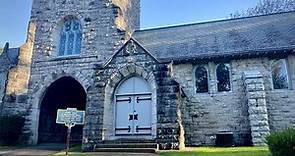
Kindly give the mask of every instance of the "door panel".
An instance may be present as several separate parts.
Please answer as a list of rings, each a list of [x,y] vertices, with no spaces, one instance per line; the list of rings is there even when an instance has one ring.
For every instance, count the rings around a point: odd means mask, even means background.
[[[152,128],[151,127],[151,119],[152,115],[151,98],[150,87],[147,82],[143,79],[138,77],[132,77],[121,84],[117,90],[116,95],[116,122],[115,135],[119,136],[122,135],[151,135]]]
[[[131,135],[133,130],[132,127],[133,127],[133,123],[131,119],[130,121],[130,115],[132,115],[133,109],[132,100],[133,102],[132,97],[128,96],[121,96],[116,98],[116,135]]]
[[[117,94],[130,94],[134,93],[134,78],[131,78],[127,80],[122,83],[117,90]]]
[[[134,77],[134,93],[143,93],[150,92],[150,87],[147,82],[143,80],[144,79],[138,77]]]
[[[141,96],[136,96],[136,100],[134,102],[134,107],[138,116],[138,120],[134,120],[135,130],[135,134],[137,134],[150,135],[151,133],[151,96],[149,95],[139,95]]]

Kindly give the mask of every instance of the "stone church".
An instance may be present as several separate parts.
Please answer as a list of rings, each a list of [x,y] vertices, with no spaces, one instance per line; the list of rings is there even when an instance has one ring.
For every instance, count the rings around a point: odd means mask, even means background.
[[[85,125],[73,127],[71,141],[82,142],[83,151],[92,151],[106,143],[115,142],[150,142],[158,144],[162,148],[176,148],[185,146],[195,146],[223,144],[229,142],[234,145],[265,145],[265,136],[272,132],[295,126],[295,16],[295,12],[289,12],[260,16],[232,19],[140,30],[140,0],[34,0],[28,29],[27,42],[19,48],[10,48],[7,43],[0,57],[0,114],[22,114],[26,119],[21,140],[28,144],[65,142],[66,126],[56,124],[56,109],[75,108],[86,111]]]

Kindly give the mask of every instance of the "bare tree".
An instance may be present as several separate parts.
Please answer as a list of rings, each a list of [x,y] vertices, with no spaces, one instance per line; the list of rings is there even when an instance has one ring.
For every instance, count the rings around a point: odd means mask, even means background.
[[[248,17],[250,16],[265,15],[275,13],[286,12],[291,11],[295,11],[295,0],[260,0],[256,6],[252,8],[250,8],[244,11],[237,11],[231,14],[230,13],[230,18]]]

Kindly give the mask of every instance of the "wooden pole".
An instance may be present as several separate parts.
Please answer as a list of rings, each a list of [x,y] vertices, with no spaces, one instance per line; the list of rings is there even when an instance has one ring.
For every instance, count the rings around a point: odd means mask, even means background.
[[[68,126],[67,134],[66,147],[66,156],[68,156],[69,151],[70,139],[71,130],[71,126]]]

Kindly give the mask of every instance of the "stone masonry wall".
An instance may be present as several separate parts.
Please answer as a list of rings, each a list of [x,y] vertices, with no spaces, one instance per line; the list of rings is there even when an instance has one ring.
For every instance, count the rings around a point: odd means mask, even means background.
[[[173,65],[173,76],[175,79],[181,86],[188,97],[189,102],[185,108],[184,116],[186,141],[186,145],[213,145],[215,142],[215,134],[221,131],[229,131],[233,132],[235,144],[240,145],[249,144],[252,142],[250,121],[244,85],[243,72],[257,70],[263,75],[263,83],[265,87],[266,97],[266,103],[270,128],[271,131],[281,130],[282,129],[289,126],[294,126],[295,119],[292,110],[295,110],[294,105],[294,89],[276,90],[272,89],[271,66],[273,59],[269,58],[252,58],[254,59],[233,60],[230,62],[231,68],[231,81],[232,91],[220,93],[216,92],[216,84],[215,63],[211,62],[205,64],[209,69],[209,93],[195,93],[194,70],[198,64],[178,64]],[[289,72],[292,81],[291,86],[294,86],[294,56],[289,56],[288,58],[289,68]]]
[[[269,117],[269,123],[271,132],[278,131],[285,129],[288,127],[295,127],[295,116],[294,112],[295,108],[295,93],[294,89],[295,85],[295,55],[290,55],[285,59],[287,59],[287,63],[289,71],[290,87],[289,89],[284,89],[276,90],[272,89],[270,82],[268,82],[269,84],[266,92],[266,96],[267,106]]]
[[[5,94],[6,87],[8,75],[10,69],[12,65],[11,65],[6,56],[7,49],[8,48],[4,49],[3,53],[0,53],[0,65],[1,63],[0,70],[0,114],[2,114],[3,109],[4,105],[3,102]]]
[[[139,27],[139,7],[137,4],[139,0],[125,0],[121,2],[113,2],[109,0],[89,0],[79,1],[81,0],[67,1],[61,0],[51,1],[35,0],[33,6],[31,20],[35,22],[37,26],[37,36],[34,60],[48,60],[57,56],[59,30],[63,22],[65,17],[72,16],[76,17],[81,23],[83,30],[82,52],[81,57],[94,57],[100,60],[106,60],[126,42],[130,38],[126,38],[126,33],[132,33],[133,30]],[[119,18],[125,22],[124,27],[115,21]],[[125,28],[131,24],[132,28]],[[132,18],[138,18],[138,19],[130,20]]]
[[[119,82],[133,75],[141,76],[151,83],[152,90],[155,89],[153,100],[157,102],[156,105],[156,113],[152,115],[156,115],[156,135],[154,134],[155,139],[161,146],[161,148],[171,148],[173,145],[178,144],[179,127],[177,123],[176,106],[176,101],[177,97],[176,94],[178,91],[178,86],[176,82],[172,80],[169,76],[168,66],[164,64],[159,64],[155,59],[136,44],[136,49],[133,54],[126,54],[126,50],[133,43],[130,43],[112,58],[113,59],[105,66],[99,65],[96,72],[95,85],[93,92],[96,92],[98,97],[98,103],[94,106],[92,108],[93,117],[98,116],[100,124],[95,124],[90,120],[85,124],[89,124],[85,130],[85,137],[88,137],[84,143],[84,149],[93,147],[93,143],[91,140],[98,144],[105,139],[104,134],[106,129],[102,127],[107,121],[102,121],[104,109],[106,109],[106,104],[111,104],[114,91]],[[99,137],[92,134],[93,126],[98,126],[102,133]],[[108,106],[107,111],[113,108]],[[110,86],[110,90],[107,86]]]
[[[20,49],[17,64],[9,69],[7,84],[5,92],[4,105],[3,111],[8,114],[17,114],[26,115],[28,106],[27,103],[27,95],[30,76],[31,72],[32,57],[33,49],[35,38],[35,34],[36,28],[34,24],[35,23],[30,23],[28,28],[28,32],[27,39],[26,43],[20,47]]]
[[[127,23],[135,28],[126,29],[121,29],[115,22],[117,18],[140,17],[134,15],[139,14],[139,8],[128,7],[126,11],[134,13],[132,14],[119,13],[120,3],[116,4],[109,0],[70,0],[72,1],[64,0],[47,1],[41,0],[34,0],[33,5],[31,19],[31,23],[36,24],[36,36],[33,54],[29,88],[28,93],[28,104],[24,107],[27,111],[29,115],[27,118],[24,132],[29,138],[28,143],[32,144],[36,144],[38,140],[38,125],[40,106],[42,99],[47,87],[58,79],[64,76],[70,76],[76,79],[84,88],[87,93],[86,113],[88,118],[91,118],[91,111],[97,103],[97,93],[90,91],[96,87],[93,83],[94,75],[94,65],[104,62],[112,56],[128,39],[125,34],[134,29],[139,25],[131,23]],[[61,28],[66,17],[75,17],[81,22],[82,28],[82,47],[80,56],[60,57],[57,56],[58,52],[59,34]],[[137,2],[138,0],[133,1],[124,1],[123,6]],[[92,129],[91,133],[99,133],[97,129]],[[140,21],[138,18],[133,20],[126,20],[132,22]],[[93,118],[92,122],[97,121]],[[100,123],[95,122],[96,126]],[[138,5],[130,5],[136,7]],[[130,11],[134,8],[134,12]]]

